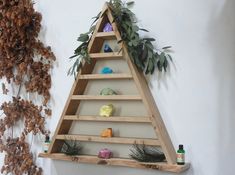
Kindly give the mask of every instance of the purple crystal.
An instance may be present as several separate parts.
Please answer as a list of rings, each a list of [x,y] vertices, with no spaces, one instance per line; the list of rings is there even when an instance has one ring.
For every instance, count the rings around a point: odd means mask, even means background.
[[[106,23],[103,29],[103,32],[109,32],[113,31],[112,25],[110,23]]]

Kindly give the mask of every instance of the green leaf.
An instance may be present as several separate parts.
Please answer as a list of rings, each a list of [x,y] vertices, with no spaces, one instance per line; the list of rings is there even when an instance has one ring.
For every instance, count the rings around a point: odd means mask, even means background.
[[[126,5],[129,7],[133,6],[135,2],[133,1],[129,1],[131,2],[127,2]]]
[[[168,62],[166,58],[163,64],[163,66],[165,73],[167,70]]]
[[[78,56],[79,55],[74,55],[70,57],[68,58],[71,59],[72,59]]]
[[[166,56],[170,59],[171,63],[173,60],[170,54],[166,54]]]
[[[152,42],[156,40],[153,38],[143,38],[143,40],[151,41]]]
[[[94,25],[90,27],[89,31],[90,33],[94,31],[96,26],[97,25]]]
[[[146,45],[149,49],[153,50],[154,48],[151,42],[149,40],[148,42],[147,40]]]
[[[148,57],[150,60],[153,56],[153,52],[152,54],[151,50],[148,50]]]
[[[135,32],[139,30],[139,27],[136,25],[135,24],[132,28],[133,31]]]
[[[163,51],[160,55],[160,63],[162,66],[165,60],[166,60],[165,55],[165,53]]]
[[[80,34],[80,35],[77,40],[83,42],[84,42],[88,41],[89,37],[87,34]]]
[[[148,30],[141,28],[138,29],[145,32],[150,32]]]
[[[172,48],[172,46],[171,46],[166,46],[161,49],[165,49],[163,50],[168,49]]]

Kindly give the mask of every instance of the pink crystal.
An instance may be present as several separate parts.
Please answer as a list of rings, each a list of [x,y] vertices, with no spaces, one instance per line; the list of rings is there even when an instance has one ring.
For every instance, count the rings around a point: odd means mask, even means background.
[[[102,148],[99,152],[98,156],[99,158],[108,159],[112,157],[113,155],[113,154],[109,149],[105,148],[103,150]]]

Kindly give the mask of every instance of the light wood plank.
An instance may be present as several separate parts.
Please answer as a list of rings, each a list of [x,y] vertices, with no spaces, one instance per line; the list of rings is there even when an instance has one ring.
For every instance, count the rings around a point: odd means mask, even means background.
[[[74,100],[106,100],[110,101],[115,100],[142,100],[140,96],[138,95],[73,95],[71,99]]]
[[[156,139],[152,139],[134,138],[130,138],[118,137],[104,138],[99,136],[83,135],[78,135],[72,134],[74,135],[58,135],[57,134],[56,139],[61,140],[76,140],[80,141],[95,142],[107,143],[120,144],[143,144],[155,146],[160,146],[160,144],[158,140]]]
[[[98,20],[96,24],[96,26],[93,33],[88,45],[88,53],[97,52],[101,48],[103,44],[103,40],[102,39],[95,43],[95,38],[97,37],[95,37],[98,32],[100,27],[102,26],[105,21],[105,17],[104,13],[106,13],[108,8],[107,4],[105,2],[105,4],[102,10]],[[95,48],[92,48],[93,47]]]
[[[132,79],[132,75],[130,74],[86,74],[82,75],[79,75],[79,79]]]
[[[139,117],[135,116],[127,117],[114,116],[110,117],[91,116],[86,116],[70,115],[66,115],[64,118],[64,120],[72,120],[83,121],[87,121],[104,122],[119,122],[136,123],[151,123],[151,121],[149,117]]]
[[[175,164],[176,162],[176,152],[170,138],[165,125],[163,121],[160,113],[150,90],[147,83],[145,78],[142,72],[139,71],[133,63],[130,58],[128,59],[127,60],[128,64],[133,76],[134,81],[139,92],[143,100],[143,102],[147,110],[149,115],[152,122],[152,125],[161,143],[161,147],[166,157],[168,163]],[[124,50],[124,54],[128,56],[129,58],[128,51],[126,45],[123,46]]]
[[[91,64],[85,63],[83,67],[84,68],[80,70],[78,74],[78,77],[73,84],[73,85],[70,91],[69,95],[62,113],[58,124],[54,133],[54,135],[52,138],[52,140],[48,150],[48,153],[54,153],[61,149],[63,143],[57,140],[56,142],[55,138],[57,134],[63,134],[68,133],[72,124],[72,121],[65,121],[63,120],[63,116],[66,115],[75,114],[79,106],[80,102],[81,101],[71,101],[71,98],[74,93],[79,94],[83,94],[87,85],[88,81],[89,80],[80,80],[79,77],[80,74],[90,74],[94,68],[95,64],[96,61],[94,60]]]
[[[138,162],[134,160],[130,159],[121,158],[101,159],[96,156],[89,155],[69,156],[65,155],[61,153],[48,154],[44,153],[40,153],[39,156],[39,157],[46,158],[50,158],[56,160],[70,161],[78,163],[84,163],[95,164],[113,166],[118,166],[135,168],[148,169],[150,169],[162,171],[177,173],[180,173],[186,171],[188,168],[189,170],[190,165],[191,164],[187,163],[185,165],[169,164],[165,163],[167,162],[152,163],[142,162]]]
[[[93,59],[123,59],[123,57],[122,52],[110,52],[108,53],[90,53],[89,56]]]
[[[98,32],[95,37],[98,38],[102,38],[107,40],[116,39],[116,37],[115,32],[111,31],[113,32]]]

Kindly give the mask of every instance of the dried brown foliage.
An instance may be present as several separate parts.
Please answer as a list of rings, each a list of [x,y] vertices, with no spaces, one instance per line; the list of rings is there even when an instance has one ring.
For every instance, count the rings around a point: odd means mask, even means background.
[[[33,160],[33,156],[30,152],[30,146],[26,143],[25,138],[30,131],[34,134],[40,133],[44,134],[48,133],[45,129],[45,119],[43,115],[42,106],[37,106],[31,101],[24,100],[19,97],[21,87],[25,86],[26,92],[37,93],[44,97],[43,105],[46,106],[50,98],[51,79],[50,72],[52,62],[56,59],[50,47],[45,47],[38,37],[41,27],[42,15],[34,10],[32,0],[0,0],[0,79],[5,78],[8,83],[13,83],[16,85],[20,85],[19,92],[16,97],[13,97],[13,100],[9,102],[5,102],[1,105],[0,110],[3,110],[4,118],[0,119],[0,151],[5,153],[5,160],[1,172],[6,174],[10,173],[16,175],[42,175],[42,169],[36,166]],[[9,138],[4,141],[5,131],[10,128],[14,128],[16,121],[24,120],[24,128],[20,138]],[[9,91],[4,84],[2,84],[3,93],[5,94]],[[44,110],[46,115],[52,114],[50,109],[49,109]],[[35,59],[35,56],[41,60]]]
[[[45,47],[41,41],[37,38],[40,31],[41,25],[40,23],[42,18],[41,14],[34,10],[32,0],[0,0],[0,67],[0,78],[6,77],[6,78],[9,83],[13,80],[17,84],[22,83],[25,76],[29,78],[27,90],[31,92],[37,92],[43,95],[46,103],[50,97],[49,90],[51,86],[50,83],[50,77],[49,73],[50,67],[49,65],[51,60],[55,60],[55,56],[51,51],[50,47]],[[41,59],[40,63],[34,61],[34,55],[40,55]],[[40,76],[36,73],[40,70],[34,71],[38,68],[43,67],[43,71],[40,72]],[[46,87],[45,83],[42,87],[41,83],[35,83],[35,81],[44,82],[49,84]],[[47,63],[44,65],[45,61]]]
[[[1,107],[1,110],[3,110],[5,117],[2,119],[0,119],[0,135],[3,136],[6,129],[11,127],[15,125],[15,123],[21,119],[25,120],[24,121],[24,133],[27,134],[30,132],[33,132],[33,134],[41,133],[45,134],[45,126],[44,128],[45,118],[41,115],[42,109],[43,108],[35,105],[30,101],[24,100],[19,98],[13,97],[13,101],[8,102],[4,102]]]
[[[37,93],[44,96],[44,100],[43,104],[46,105],[50,98],[50,94],[49,90],[51,87],[51,77],[48,73],[48,72],[50,69],[50,65],[48,64],[44,64],[41,62],[34,62],[31,66],[32,70],[31,68],[28,72],[28,76],[30,77],[30,81],[26,82],[26,90],[30,92],[39,92]]]
[[[24,134],[19,138],[8,138],[4,144],[2,142],[0,147],[0,151],[5,153],[4,165],[1,170],[1,173],[5,173],[6,174],[11,173],[15,175],[21,175],[25,174],[30,175],[42,175],[42,169],[36,166],[33,160],[33,156],[31,152],[30,153],[30,148],[29,144],[25,142],[25,136]]]

